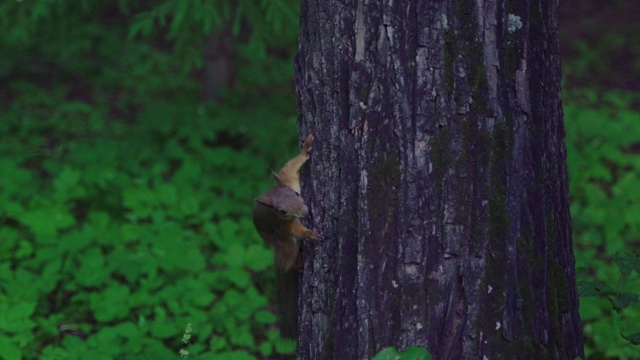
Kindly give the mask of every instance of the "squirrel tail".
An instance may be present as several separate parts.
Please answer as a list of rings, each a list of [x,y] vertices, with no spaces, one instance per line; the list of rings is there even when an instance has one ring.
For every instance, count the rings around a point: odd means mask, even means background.
[[[298,294],[299,272],[294,269],[288,271],[276,270],[277,303],[278,307],[278,313],[281,336],[282,338],[297,339],[298,327]]]

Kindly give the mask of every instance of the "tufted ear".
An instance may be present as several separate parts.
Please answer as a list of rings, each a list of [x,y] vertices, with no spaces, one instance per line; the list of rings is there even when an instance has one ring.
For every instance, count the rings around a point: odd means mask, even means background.
[[[283,181],[278,175],[278,173],[277,173],[272,170],[271,169],[272,175],[273,175],[275,180],[278,185],[282,186],[286,186]]]
[[[271,197],[268,197],[263,195],[255,199],[258,202],[265,205],[269,206],[273,206],[273,202]]]

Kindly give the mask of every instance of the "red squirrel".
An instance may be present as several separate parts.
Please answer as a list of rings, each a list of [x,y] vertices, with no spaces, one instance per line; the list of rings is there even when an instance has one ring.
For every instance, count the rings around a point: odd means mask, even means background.
[[[279,270],[288,271],[292,268],[298,256],[300,240],[307,239],[317,240],[321,237],[315,232],[306,228],[299,219],[307,215],[308,210],[300,193],[299,169],[310,157],[314,135],[309,135],[304,142],[300,153],[284,165],[279,172],[274,173],[276,185],[263,195],[257,198],[253,213],[253,220],[256,230],[267,243],[275,247],[275,265]]]
[[[300,193],[299,170],[310,157],[314,136],[310,134],[302,145],[300,153],[295,157],[287,162],[278,172],[274,173],[276,185],[256,199],[253,215],[253,223],[260,236],[270,245],[274,247],[274,254],[276,270],[276,280],[278,307],[281,335],[287,338],[295,338],[297,333],[298,270],[301,266],[299,255],[300,241],[305,239],[316,240],[322,239],[319,234],[305,227],[299,220],[309,212]]]

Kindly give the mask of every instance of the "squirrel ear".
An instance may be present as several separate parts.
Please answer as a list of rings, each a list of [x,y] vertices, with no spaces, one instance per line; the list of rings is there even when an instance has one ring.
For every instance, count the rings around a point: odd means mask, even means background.
[[[280,185],[284,185],[284,184],[280,178],[277,173],[272,170],[271,171],[277,184]]]
[[[269,206],[273,206],[273,202],[271,198],[269,197],[263,196],[259,196],[261,197],[256,198],[256,201],[265,205]]]

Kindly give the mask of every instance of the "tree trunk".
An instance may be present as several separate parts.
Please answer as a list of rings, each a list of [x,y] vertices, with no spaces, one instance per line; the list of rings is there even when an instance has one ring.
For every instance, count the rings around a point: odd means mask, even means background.
[[[221,101],[221,89],[227,89],[231,87],[235,79],[236,71],[236,53],[233,44],[235,40],[229,23],[223,23],[221,27],[213,34],[207,37],[205,41],[204,51],[203,72],[203,99],[210,100]]]
[[[296,60],[296,81],[300,111],[300,135],[317,134],[309,167],[303,170],[303,195],[310,206],[309,226],[324,235],[324,242],[304,244],[304,272],[301,284],[298,359],[369,359],[383,347],[424,346],[438,359],[572,359],[583,354],[572,246],[560,81],[561,77],[556,16],[557,1],[538,0],[502,1],[365,1],[301,1],[300,51]]]

